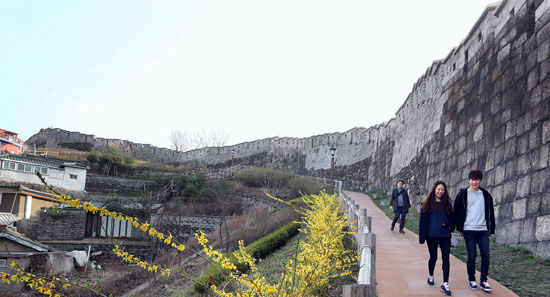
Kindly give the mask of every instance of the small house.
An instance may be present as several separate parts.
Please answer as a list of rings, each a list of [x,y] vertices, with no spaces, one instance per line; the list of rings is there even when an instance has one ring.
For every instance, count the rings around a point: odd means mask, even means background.
[[[24,219],[29,219],[34,216],[38,216],[41,208],[55,206],[59,205],[60,201],[52,196],[52,194],[31,189],[21,185],[13,186],[6,185],[4,186],[0,185],[0,212],[15,215],[19,220]]]
[[[13,260],[22,269],[28,267],[31,261],[31,257],[38,254],[42,254],[51,251],[49,247],[39,242],[34,241],[17,232],[13,231],[9,226],[13,224],[17,218],[13,214],[0,213],[0,272],[13,273],[14,270],[9,266]]]
[[[89,166],[75,162],[69,162],[52,159],[9,154],[0,154],[0,186],[3,181],[13,183],[25,183],[43,185],[35,172],[39,172],[45,179],[48,184],[57,187],[65,189],[71,192],[85,192],[86,173]]]
[[[22,141],[18,138],[18,134],[4,129],[0,129],[0,153],[20,154],[22,151],[23,145],[23,141]]]

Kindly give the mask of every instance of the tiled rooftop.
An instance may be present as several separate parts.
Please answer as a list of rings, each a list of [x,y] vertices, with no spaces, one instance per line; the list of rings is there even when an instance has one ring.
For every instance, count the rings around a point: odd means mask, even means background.
[[[19,155],[9,154],[0,154],[0,159],[10,160],[20,162],[28,163],[38,165],[58,168],[63,167],[72,167],[84,169],[88,169],[87,165],[75,162],[67,162],[56,160],[43,158],[23,156]]]

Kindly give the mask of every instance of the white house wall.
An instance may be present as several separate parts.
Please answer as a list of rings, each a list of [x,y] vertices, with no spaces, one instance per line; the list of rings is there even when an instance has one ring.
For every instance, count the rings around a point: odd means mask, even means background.
[[[48,174],[44,176],[47,183],[53,186],[68,189],[72,191],[76,191],[81,192],[85,190],[86,170],[76,168],[66,167],[65,170],[49,168]],[[34,173],[12,170],[0,169],[0,180],[19,183],[41,184],[40,180]],[[70,174],[75,174],[78,176],[76,180],[70,178]]]

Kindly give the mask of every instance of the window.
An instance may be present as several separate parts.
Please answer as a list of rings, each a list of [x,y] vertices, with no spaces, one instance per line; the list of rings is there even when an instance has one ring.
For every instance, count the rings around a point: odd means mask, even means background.
[[[34,166],[34,172],[36,172],[40,173],[41,167],[37,166]]]
[[[46,175],[48,174],[48,168],[46,167],[42,167],[41,170],[41,174]]]
[[[20,171],[24,171],[24,166],[25,168],[24,164],[17,163],[17,170]]]
[[[7,161],[3,161],[3,167],[4,169],[8,169],[9,167],[9,162]]]
[[[26,172],[32,172],[32,167],[34,166],[27,164],[26,163],[24,170]]]
[[[9,162],[9,169],[14,170],[15,170],[16,166],[17,165],[13,162]]]
[[[0,259],[0,268],[4,268],[8,266],[5,265],[7,264],[7,260],[5,259]]]
[[[70,179],[75,179],[76,180],[78,176],[75,174],[69,174]]]

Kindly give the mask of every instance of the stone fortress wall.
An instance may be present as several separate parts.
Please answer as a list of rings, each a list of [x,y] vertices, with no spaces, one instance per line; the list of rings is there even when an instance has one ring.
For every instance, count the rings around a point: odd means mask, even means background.
[[[330,160],[329,147],[336,146],[336,178],[355,188],[391,190],[397,179],[404,179],[417,208],[435,180],[445,180],[454,198],[460,188],[467,186],[467,171],[475,166],[485,172],[484,185],[494,196],[497,221],[497,242],[522,245],[545,257],[550,256],[550,107],[550,0],[504,0],[487,7],[464,40],[443,59],[435,61],[418,80],[411,92],[393,118],[386,122],[369,128],[354,128],[346,132],[325,134],[304,138],[271,138],[218,148],[206,148],[180,153],[167,149],[121,140],[108,139],[57,129],[43,129],[27,141],[28,145],[52,147],[59,146],[77,146],[99,149],[115,146],[128,151],[135,157],[165,163],[173,163],[229,169],[234,154],[236,167],[259,166],[285,169],[303,175],[329,176]]]

